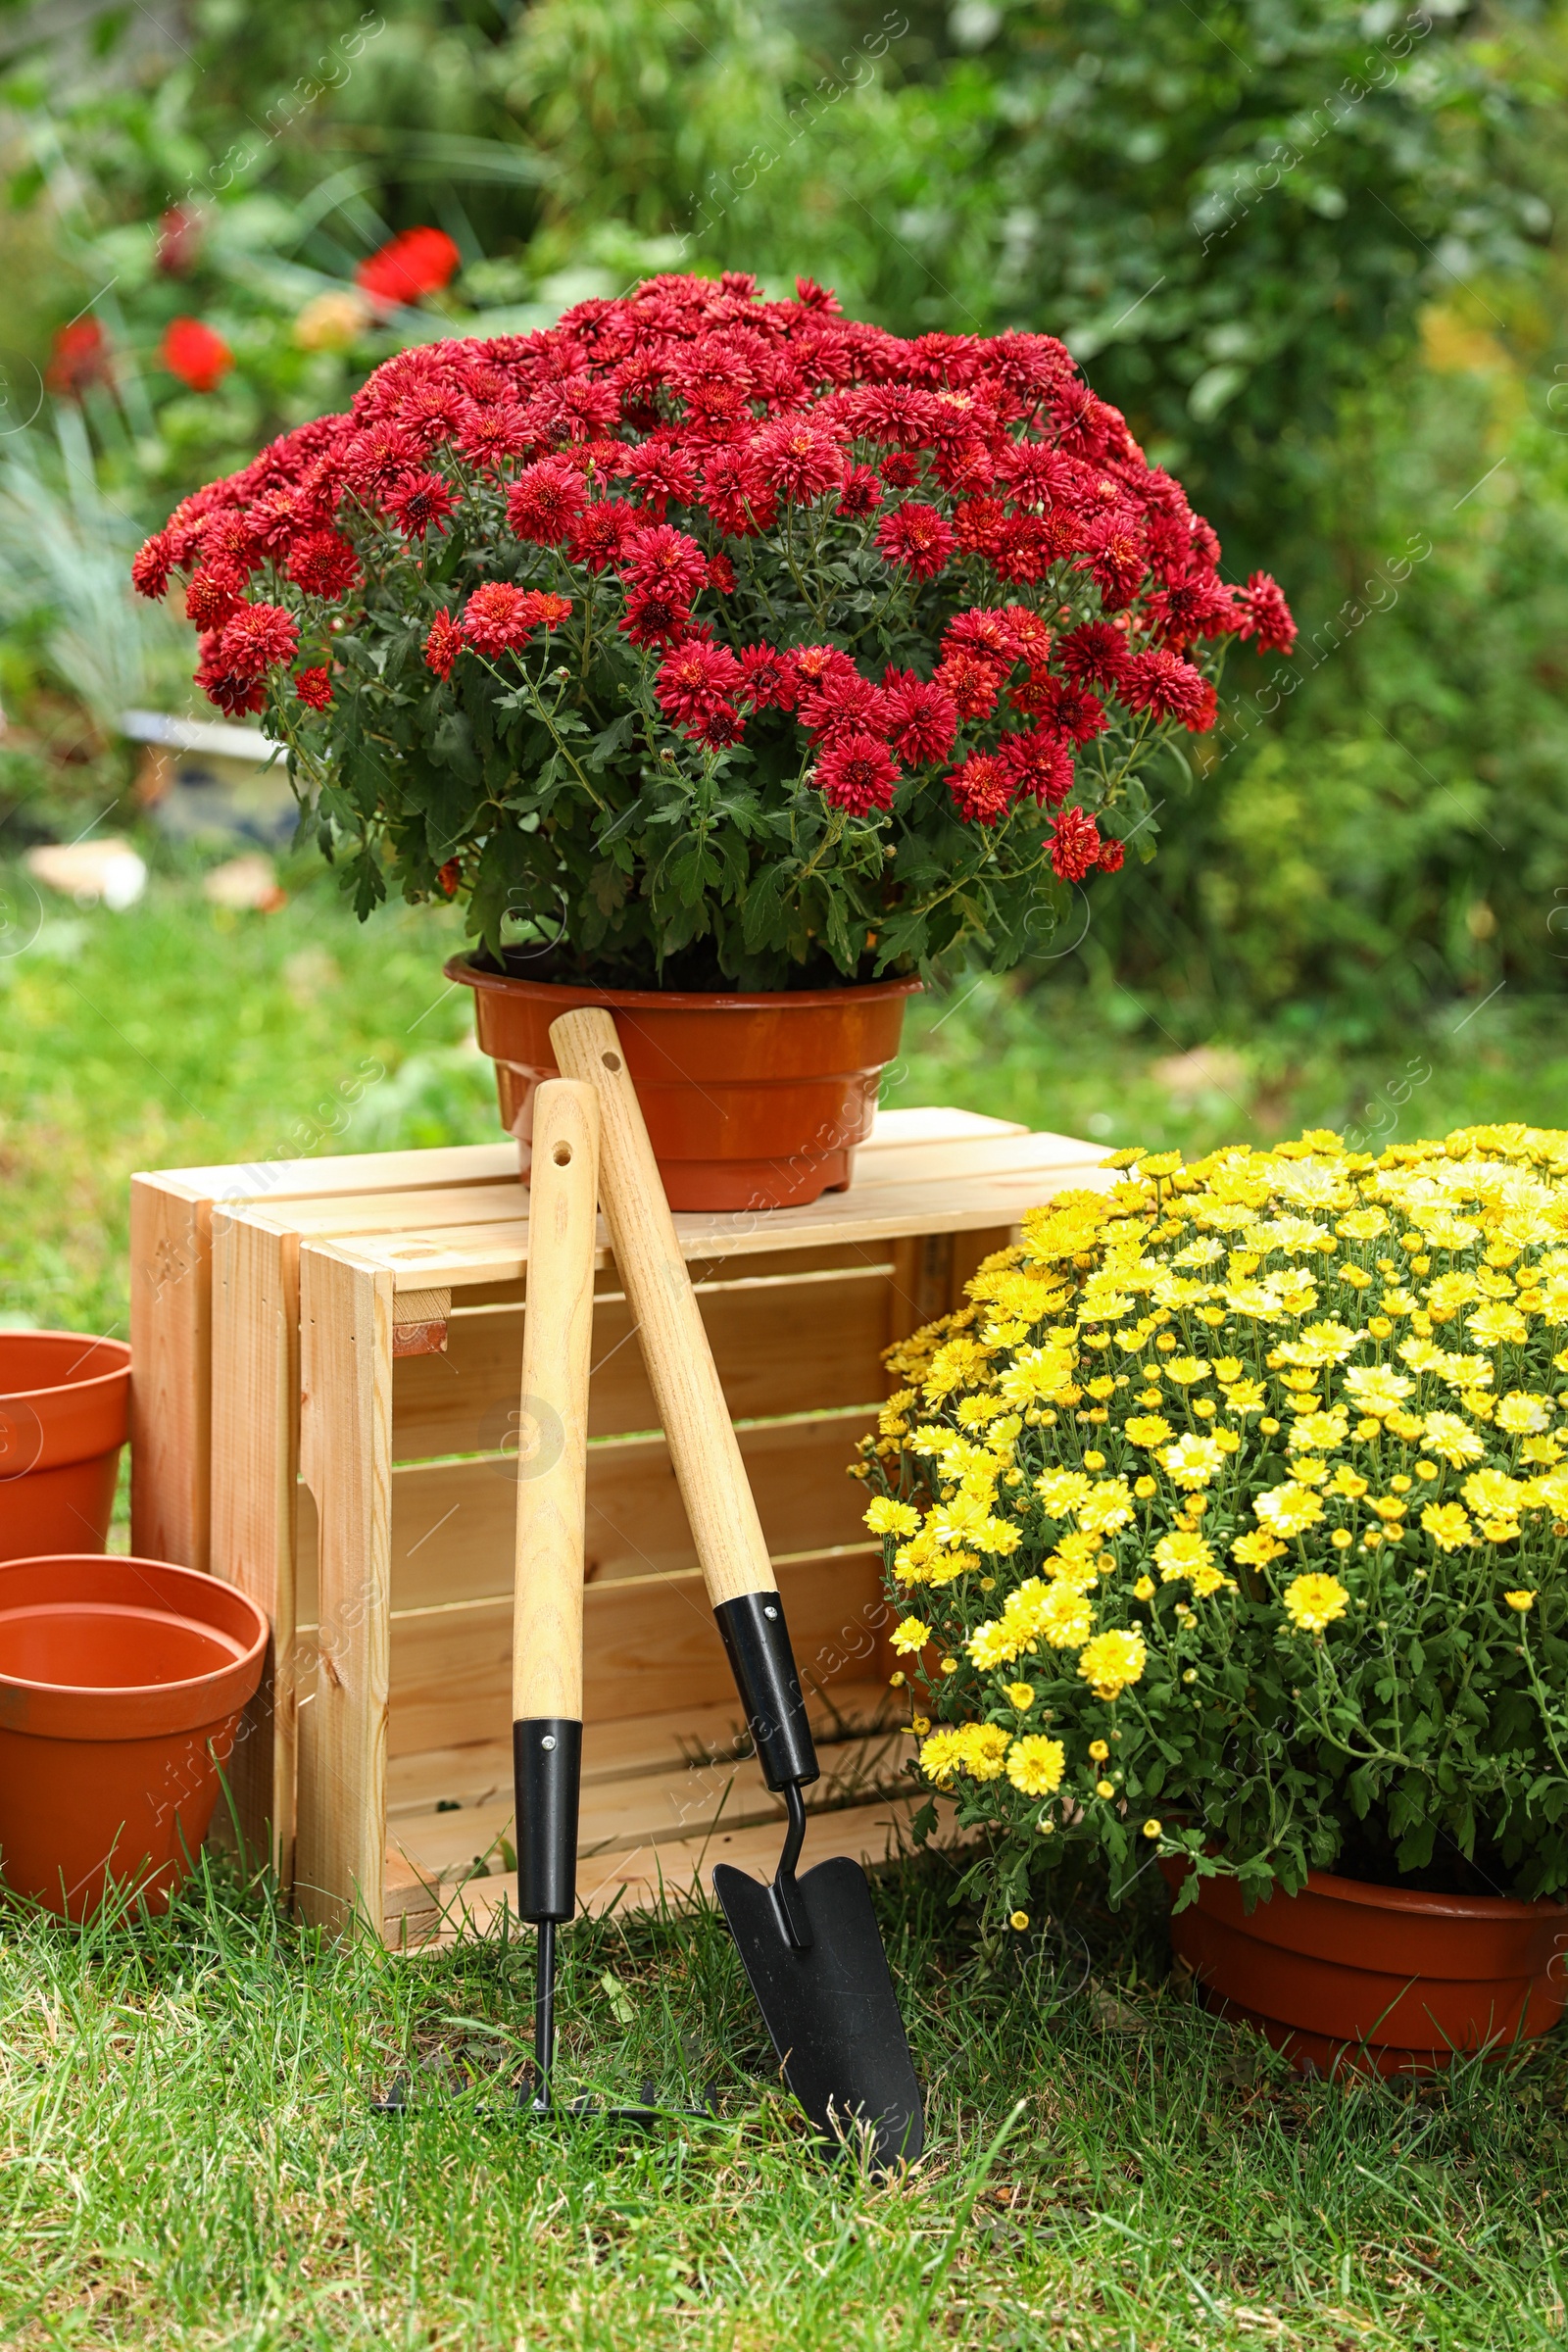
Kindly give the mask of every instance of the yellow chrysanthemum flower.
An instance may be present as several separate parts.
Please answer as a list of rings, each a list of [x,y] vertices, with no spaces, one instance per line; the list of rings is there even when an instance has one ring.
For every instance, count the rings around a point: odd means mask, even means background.
[[[1147,1648],[1142,1635],[1136,1631],[1108,1631],[1094,1637],[1083,1648],[1078,1661],[1078,1674],[1088,1682],[1098,1697],[1108,1702],[1141,1680],[1147,1661]]]
[[[1263,1567],[1284,1554],[1288,1546],[1264,1529],[1240,1536],[1231,1545],[1231,1556],[1245,1566]]]
[[[916,1534],[921,1524],[919,1512],[908,1503],[890,1496],[876,1496],[869,1504],[863,1515],[864,1525],[877,1535],[893,1534],[902,1537],[910,1537]]]
[[[1536,1592],[1532,1590],[1506,1591],[1502,1596],[1505,1603],[1510,1609],[1523,1615],[1531,1609],[1537,1597]]]
[[[1515,1517],[1519,1509],[1529,1498],[1528,1485],[1499,1470],[1490,1468],[1475,1472],[1464,1480],[1461,1490],[1464,1499],[1478,1515],[1485,1518],[1508,1520]]]
[[[1208,1377],[1211,1369],[1208,1360],[1191,1355],[1170,1356],[1162,1368],[1169,1379],[1183,1387],[1195,1385]]]
[[[1421,1526],[1442,1551],[1449,1552],[1468,1547],[1474,1541],[1475,1532],[1465,1511],[1458,1503],[1426,1505],[1421,1514]]]
[[[1323,1517],[1323,1503],[1315,1494],[1291,1481],[1257,1494],[1252,1505],[1255,1517],[1270,1533],[1287,1539],[1298,1536]]]
[[[1053,1518],[1063,1519],[1072,1516],[1091,1491],[1093,1482],[1087,1474],[1077,1470],[1057,1469],[1045,1472],[1035,1479],[1035,1491],[1040,1496],[1046,1510]]]
[[[966,1644],[967,1652],[973,1663],[984,1673],[1015,1659],[1024,1643],[1017,1628],[1000,1620],[987,1620],[975,1628]]]
[[[1089,1534],[1100,1535],[1111,1534],[1128,1525],[1134,1517],[1133,1497],[1125,1480],[1117,1478],[1100,1482],[1076,1508],[1080,1529]]]
[[[1131,1443],[1146,1449],[1154,1447],[1174,1436],[1171,1424],[1159,1415],[1131,1416],[1124,1425],[1126,1436]]]
[[[1528,1339],[1528,1324],[1524,1315],[1515,1307],[1496,1301],[1485,1305],[1469,1316],[1466,1327],[1472,1339],[1486,1346],[1521,1343]]]
[[[1161,1539],[1155,1545],[1154,1558],[1161,1571],[1161,1581],[1167,1583],[1192,1576],[1211,1565],[1213,1557],[1211,1546],[1200,1536],[1190,1533],[1173,1533]]]
[[[1159,1454],[1159,1461],[1174,1485],[1189,1492],[1206,1487],[1223,1466],[1226,1456],[1213,1439],[1190,1433],[1183,1436]]]
[[[1497,1399],[1494,1415],[1496,1427],[1511,1435],[1534,1436],[1549,1428],[1552,1417],[1551,1403],[1545,1397],[1530,1393],[1515,1392]]]
[[[1385,1365],[1351,1367],[1344,1376],[1344,1386],[1359,1412],[1382,1417],[1399,1409],[1412,1391],[1415,1383],[1407,1376],[1396,1373]]]
[[[1292,1451],[1321,1452],[1332,1451],[1347,1443],[1348,1436],[1348,1417],[1341,1411],[1322,1412],[1311,1411],[1298,1417],[1288,1434],[1287,1445]]]
[[[919,1618],[909,1615],[902,1619],[895,1627],[890,1637],[891,1646],[899,1654],[914,1654],[924,1648],[932,1639],[932,1628]]]
[[[1348,1607],[1349,1595],[1345,1586],[1335,1577],[1321,1572],[1310,1572],[1295,1578],[1282,1595],[1286,1612],[1296,1627],[1318,1635],[1344,1614]]]
[[[1012,1740],[1006,1755],[1006,1775],[1011,1785],[1026,1796],[1038,1797],[1054,1793],[1060,1786],[1064,1775],[1066,1759],[1064,1746],[1060,1741],[1042,1735],[1028,1735]]]
[[[1004,1693],[1010,1705],[1018,1712],[1027,1712],[1034,1703],[1036,1694],[1032,1685],[1021,1681],[1006,1685]]]

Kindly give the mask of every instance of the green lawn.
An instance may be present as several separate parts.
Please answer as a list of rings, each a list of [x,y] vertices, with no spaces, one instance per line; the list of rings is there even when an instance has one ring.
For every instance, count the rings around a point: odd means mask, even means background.
[[[483,2114],[490,2083],[394,2126],[369,2115],[367,2096],[412,2052],[427,2082],[516,2075],[528,2033],[528,1943],[409,1960],[317,1945],[221,1875],[201,1882],[168,1924],[79,1937],[11,1915],[0,1928],[0,2343],[96,2347],[715,2347],[1031,2346],[1556,2347],[1563,2339],[1568,2154],[1568,2045],[1561,2034],[1511,2070],[1467,2065],[1432,2086],[1299,2081],[1250,2037],[1210,2019],[1170,1976],[1156,1888],[1137,1915],[1110,1920],[1092,1901],[990,1952],[932,1862],[889,1875],[878,1894],[929,2096],[931,2153],[913,2180],[885,2188],[817,2164],[772,2076],[734,1956],[711,1914],[578,1925],[565,1939],[566,2076],[623,2097],[651,2075],[667,2088],[716,2079],[720,2119],[623,2147],[591,2131],[545,2132]],[[0,967],[1,1307],[10,1320],[123,1329],[126,1177],[144,1167],[494,1135],[491,1072],[466,1042],[469,1005],[440,978],[455,920],[398,910],[360,930],[310,872],[272,916],[223,916],[171,870],[123,915],[52,906]],[[1023,997],[995,985],[916,1009],[897,1101],[956,1102],[1112,1142],[1207,1142],[1356,1120],[1407,1136],[1472,1118],[1565,1119],[1568,1050],[1550,1011],[1494,1000],[1348,1066],[1331,1046],[1225,1039],[1195,1062],[1121,997],[1093,1010],[1063,986]]]

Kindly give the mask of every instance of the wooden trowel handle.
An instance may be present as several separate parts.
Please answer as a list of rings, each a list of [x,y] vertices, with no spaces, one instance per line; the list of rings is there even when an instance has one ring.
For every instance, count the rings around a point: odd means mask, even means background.
[[[818,1768],[773,1569],[700,1310],[613,1019],[604,1008],[586,1007],[564,1013],[551,1025],[551,1041],[561,1069],[598,1088],[602,1121],[601,1194],[617,1269],[636,1318],[641,1347],[705,1580],[767,1784],[778,1790],[815,1780]]]
[[[615,1263],[636,1319],[645,1361],[710,1599],[714,1608],[750,1593],[776,1592],[776,1580],[700,1311],[613,1020],[603,1007],[584,1007],[563,1014],[551,1025],[551,1042],[562,1070],[598,1088],[602,1121],[601,1191]]]

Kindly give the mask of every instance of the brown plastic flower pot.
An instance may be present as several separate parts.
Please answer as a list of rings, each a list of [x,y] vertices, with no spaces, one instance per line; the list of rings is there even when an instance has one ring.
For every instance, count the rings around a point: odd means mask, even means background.
[[[1408,1891],[1313,1872],[1298,1895],[1279,1891],[1246,1914],[1237,1881],[1205,1879],[1196,1903],[1171,1919],[1171,1948],[1193,1968],[1210,2005],[1254,2025],[1298,2067],[1328,2072],[1344,2065],[1369,2065],[1384,2074],[1445,2065],[1454,2053],[1486,2050],[1494,2056],[1552,2030],[1568,2002],[1568,1906],[1552,1900],[1527,1901]],[[1180,1883],[1180,1865],[1164,1865],[1169,1883]]]
[[[108,1538],[121,1448],[127,1434],[131,1351],[124,1343],[57,1331],[0,1332],[0,1561],[51,1552],[101,1551]]]
[[[236,1588],[184,1568],[141,1559],[80,1553],[12,1561],[0,1566],[0,1876],[9,1889],[78,1921],[94,1915],[112,1886],[133,1892],[154,1912],[166,1909],[206,1835],[241,1711],[258,1687],[270,1631],[263,1612]]]
[[[604,1005],[615,1019],[671,1207],[696,1211],[803,1205],[851,1182],[855,1149],[870,1132],[882,1071],[897,1054],[906,999],[919,985],[908,979],[827,990],[746,995],[612,991],[520,979],[459,956],[445,966],[448,978],[474,989],[478,1044],[496,1062],[503,1124],[518,1139],[525,1183],[530,1165],[533,1095],[541,1082],[558,1075],[549,1037],[550,1023],[565,1010]]]

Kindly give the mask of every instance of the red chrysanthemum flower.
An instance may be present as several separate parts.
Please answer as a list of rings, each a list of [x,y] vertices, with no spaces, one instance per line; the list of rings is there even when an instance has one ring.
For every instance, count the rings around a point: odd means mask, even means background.
[[[729,704],[743,686],[745,674],[739,660],[727,649],[693,636],[665,655],[657,674],[654,691],[657,702],[668,717],[688,729],[721,706]]]
[[[442,608],[435,616],[424,642],[423,657],[426,665],[443,681],[450,679],[456,660],[465,643],[462,629],[446,608]]]
[[[799,723],[812,737],[857,728],[882,740],[886,733],[886,713],[881,690],[852,667],[845,673],[828,673],[816,687],[803,689],[798,710]]]
[[[951,694],[938,681],[921,681],[913,672],[889,669],[883,679],[883,710],[888,739],[902,759],[914,767],[935,764],[951,754],[958,730],[959,713]]]
[[[1239,632],[1237,609],[1230,594],[1212,573],[1196,572],[1181,576],[1149,598],[1142,612],[1145,624],[1164,643],[1180,653],[1197,637],[1212,638],[1232,631]]]
[[[1058,879],[1072,883],[1080,882],[1099,862],[1104,847],[1094,818],[1079,808],[1062,808],[1055,820],[1050,839],[1050,856],[1052,866]]]
[[[842,488],[847,470],[841,443],[818,422],[802,416],[773,418],[753,440],[750,471],[762,488],[790,503],[806,504]]]
[[[702,480],[702,496],[710,514],[724,533],[732,537],[754,536],[771,527],[776,515],[776,500],[753,472],[745,447],[733,444],[716,450],[707,462]]]
[[[1108,722],[1102,704],[1091,691],[1047,673],[1034,673],[1025,686],[1010,690],[1008,699],[1016,709],[1048,722],[1058,732],[1080,746],[1087,743],[1104,731]]]
[[[740,697],[758,709],[772,708],[787,710],[794,707],[799,690],[799,675],[792,659],[764,642],[742,648],[740,659],[743,674]]]
[[[324,666],[316,666],[297,673],[295,680],[295,693],[300,702],[313,710],[323,710],[331,706],[333,698],[330,670]]]
[[[1092,621],[1082,625],[1063,638],[1060,650],[1063,668],[1074,683],[1098,685],[1114,690],[1119,689],[1130,659],[1126,639],[1121,631],[1105,621]]]
[[[195,674],[195,681],[211,703],[230,718],[262,711],[266,703],[266,689],[262,677],[233,672],[215,660],[202,662]]]
[[[878,522],[875,535],[877,545],[886,563],[906,565],[915,579],[923,581],[936,576],[945,566],[957,544],[952,527],[935,508],[907,500]]]
[[[991,827],[1000,822],[1006,813],[1014,796],[1015,784],[1007,764],[997,754],[975,753],[946,778],[955,807],[964,821]]]
[[[158,351],[163,366],[194,391],[203,395],[213,391],[234,365],[233,356],[223,339],[205,322],[189,318],[176,318],[167,328]]]
[[[450,485],[439,474],[426,470],[404,477],[387,497],[386,504],[404,537],[420,537],[433,526],[439,531],[454,506]]]
[[[860,816],[891,807],[900,773],[899,765],[884,744],[861,728],[833,735],[822,751],[813,771],[814,780],[829,805]]]
[[[459,453],[473,466],[494,469],[511,458],[525,456],[536,446],[525,413],[518,404],[504,401],[492,404],[467,403],[462,410],[455,442]]]
[[[798,683],[798,692],[803,695],[820,691],[828,679],[855,679],[858,673],[852,659],[840,649],[823,645],[808,645],[795,649],[789,658]]]
[[[934,680],[951,698],[959,715],[966,719],[983,718],[995,709],[1004,672],[990,662],[971,653],[959,652],[939,662]]]
[[[560,545],[587,505],[588,492],[577,469],[558,460],[548,460],[526,466],[516,478],[507,498],[508,522],[519,538],[542,545]]]
[[[1155,648],[1130,657],[1119,685],[1120,698],[1134,710],[1150,710],[1157,719],[1174,718],[1193,731],[1202,731],[1209,689],[1200,672],[1167,648]]]
[[[690,622],[690,600],[683,595],[661,585],[647,588],[634,586],[628,597],[626,611],[618,626],[633,644],[650,646],[668,645],[680,637]]]
[[[964,500],[955,508],[953,519],[958,548],[964,554],[991,555],[997,547],[1006,519],[1005,511],[1001,501],[989,496],[976,496]]]
[[[458,858],[451,858],[442,863],[437,870],[436,880],[445,897],[451,900],[456,894],[462,882],[462,868]]]
[[[1018,656],[1035,667],[1043,666],[1049,658],[1053,642],[1053,633],[1039,613],[1029,607],[1013,603],[1003,608],[1002,616],[1010,627]]]
[[[851,466],[844,478],[835,513],[840,517],[856,519],[874,512],[882,502],[882,483],[876,472],[868,466],[858,464]]]
[[[710,559],[707,570],[707,584],[720,594],[727,595],[734,593],[736,586],[736,578],[731,559],[719,552]]]
[[[596,501],[573,518],[566,540],[567,554],[573,563],[580,564],[597,576],[609,565],[618,565],[623,558],[630,534],[640,525],[637,511],[626,502],[612,497]]]
[[[132,562],[131,570],[132,583],[137,593],[151,600],[161,599],[166,595],[171,576],[175,568],[174,552],[168,530],[154,533],[145,541]]]
[[[1108,612],[1125,608],[1132,600],[1149,566],[1140,516],[1130,508],[1115,507],[1089,522],[1084,534],[1086,551],[1079,564],[1088,569],[1101,589],[1102,609]]]
[[[243,582],[238,575],[224,569],[203,567],[195,572],[184,590],[185,617],[202,633],[221,629],[243,604]]]
[[[461,258],[457,244],[444,232],[431,226],[416,226],[393,238],[356,268],[356,283],[378,309],[412,305],[427,294],[445,288],[457,270]]]
[[[464,642],[479,654],[492,660],[524,645],[541,626],[553,630],[571,610],[569,600],[534,589],[522,590],[508,583],[488,582],[477,589],[468,597],[460,624]]]
[[[629,536],[622,561],[624,573],[637,587],[649,590],[659,587],[677,595],[689,604],[706,583],[708,558],[696,540],[666,524],[660,524],[639,528]]]
[[[667,502],[690,506],[697,501],[699,486],[697,463],[692,453],[674,442],[651,441],[627,451],[620,470],[642,494],[645,502],[662,521]]]
[[[727,749],[742,740],[746,721],[732,704],[722,703],[712,706],[684,731],[694,740],[710,749]]]
[[[1014,781],[1017,796],[1030,798],[1043,808],[1058,808],[1067,797],[1075,780],[1074,762],[1068,741],[1047,726],[1004,738],[1000,752]]]
[[[1103,840],[1098,860],[1100,870],[1110,873],[1121,870],[1125,859],[1124,844],[1117,838]]]
[[[889,487],[897,489],[910,489],[921,483],[925,469],[923,458],[913,453],[896,453],[883,460],[880,470],[880,479]]]
[[[1019,650],[1017,634],[1008,612],[1000,612],[993,608],[971,607],[956,614],[948,623],[941,641],[943,656],[963,653],[979,659],[1004,671],[1009,670],[1017,660]]]
[[[75,319],[55,331],[45,381],[51,392],[80,400],[88,389],[113,380],[109,342],[102,325],[94,317]]]
[[[1290,654],[1296,640],[1297,626],[1283,593],[1270,575],[1254,571],[1244,590],[1237,593],[1236,599],[1242,617],[1236,624],[1237,634],[1245,639],[1255,635],[1259,652],[1275,651]]]
[[[284,608],[263,602],[243,606],[224,623],[218,649],[218,666],[239,677],[259,678],[268,670],[291,662],[298,646],[299,624]]]
[[[293,546],[286,566],[287,576],[308,593],[332,601],[339,599],[360,581],[359,560],[351,543],[337,532],[329,529],[312,532]]]

